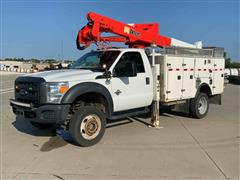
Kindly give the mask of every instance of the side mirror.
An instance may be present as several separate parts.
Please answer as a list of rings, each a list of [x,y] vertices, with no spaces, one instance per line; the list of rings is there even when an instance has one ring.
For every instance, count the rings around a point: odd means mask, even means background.
[[[111,72],[107,69],[107,65],[106,64],[102,64],[102,68],[104,71],[103,75],[106,79],[110,79],[112,76]]]
[[[112,76],[111,71],[105,71],[103,74],[104,77],[106,77],[106,79],[110,79]]]

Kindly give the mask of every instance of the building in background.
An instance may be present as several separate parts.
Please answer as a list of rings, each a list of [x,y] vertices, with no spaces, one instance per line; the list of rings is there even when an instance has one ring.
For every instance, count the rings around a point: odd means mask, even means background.
[[[2,65],[4,65],[5,68],[18,68],[27,69],[31,69],[33,65],[32,63],[23,62],[17,61],[0,61],[1,66]]]

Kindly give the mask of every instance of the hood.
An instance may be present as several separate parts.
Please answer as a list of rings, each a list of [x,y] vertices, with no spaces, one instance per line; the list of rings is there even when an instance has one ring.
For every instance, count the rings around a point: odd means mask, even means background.
[[[44,78],[46,82],[60,82],[69,81],[67,82],[74,81],[91,80],[95,79],[98,76],[104,74],[101,72],[96,72],[89,70],[70,69],[65,69],[63,70],[57,70],[40,72],[31,74],[25,76],[32,77],[39,77]]]

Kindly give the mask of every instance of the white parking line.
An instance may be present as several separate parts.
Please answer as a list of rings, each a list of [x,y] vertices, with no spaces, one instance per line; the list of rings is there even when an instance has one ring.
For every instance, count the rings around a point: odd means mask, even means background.
[[[9,80],[5,81],[0,80],[0,83],[13,82],[15,82],[13,80]]]
[[[0,89],[0,92],[12,90],[15,88],[8,88],[6,89]]]
[[[7,90],[9,91],[0,92],[0,95],[8,93],[15,92],[12,90]]]

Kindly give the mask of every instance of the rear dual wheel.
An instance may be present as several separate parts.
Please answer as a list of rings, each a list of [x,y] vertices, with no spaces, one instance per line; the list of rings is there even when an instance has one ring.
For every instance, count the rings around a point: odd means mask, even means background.
[[[203,93],[199,93],[195,98],[190,100],[190,115],[194,117],[194,118],[198,118],[199,119],[203,118],[207,115],[209,108],[209,103],[207,94]]]

